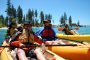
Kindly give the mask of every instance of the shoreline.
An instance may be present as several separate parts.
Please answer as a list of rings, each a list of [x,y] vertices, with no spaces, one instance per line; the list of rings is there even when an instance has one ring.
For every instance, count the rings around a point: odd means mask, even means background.
[[[9,29],[7,27],[3,27],[1,28],[0,29]]]

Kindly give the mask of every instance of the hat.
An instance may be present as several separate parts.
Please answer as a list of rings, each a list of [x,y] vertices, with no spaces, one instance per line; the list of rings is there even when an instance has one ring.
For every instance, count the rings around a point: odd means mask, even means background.
[[[49,23],[49,21],[48,20],[44,20],[43,23],[46,24],[44,23]]]
[[[9,25],[9,27],[13,28],[11,27],[16,27],[18,25],[14,22],[11,22]]]
[[[23,24],[25,25],[30,24],[28,25],[32,25],[30,21],[24,21]]]

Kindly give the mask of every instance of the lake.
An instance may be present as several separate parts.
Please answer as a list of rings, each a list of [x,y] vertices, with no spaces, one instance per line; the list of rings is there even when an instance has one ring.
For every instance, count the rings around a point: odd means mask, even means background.
[[[90,34],[90,27],[80,27],[79,30],[76,31],[80,34],[84,34],[82,35],[86,34]],[[0,46],[4,40],[4,36],[7,30],[5,29],[0,29]],[[37,27],[39,28],[33,28],[34,33],[35,32],[39,30],[40,30],[44,29],[41,27]],[[53,28],[56,33],[64,33],[60,31],[58,31],[58,28]]]

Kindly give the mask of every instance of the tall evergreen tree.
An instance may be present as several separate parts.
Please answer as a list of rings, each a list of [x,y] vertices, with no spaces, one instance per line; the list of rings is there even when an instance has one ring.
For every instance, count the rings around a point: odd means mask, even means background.
[[[4,18],[2,14],[0,17],[0,24],[1,26],[0,27],[4,27],[5,25]]]
[[[16,10],[12,4],[12,17],[15,18],[16,18]]]
[[[38,14],[36,9],[35,12],[35,20],[34,23],[36,27],[38,23],[37,16]]]
[[[73,27],[72,26],[72,17],[70,15],[69,20],[69,26]]]
[[[35,16],[37,19],[38,14],[36,9],[35,12]]]
[[[64,17],[62,15],[60,21],[63,26],[65,23]]]
[[[25,14],[23,17],[23,22],[25,22],[26,21]]]
[[[10,0],[7,0],[7,9],[6,10],[9,21],[10,22],[11,22],[12,14],[12,9],[11,5]]]
[[[45,16],[45,20],[48,19],[48,15],[46,13]]]
[[[5,20],[5,26],[8,26],[8,17],[6,15]]]
[[[44,18],[44,14],[42,10],[40,13],[41,24],[40,22],[41,26],[43,25]]]
[[[67,15],[65,11],[64,13],[64,17],[65,23],[64,24],[68,23],[67,22]]]
[[[34,27],[35,23],[35,14],[33,8],[32,10],[32,24]]]
[[[51,23],[52,15],[50,14],[46,14],[45,17],[45,21],[46,19],[49,20]]]
[[[27,20],[28,20],[32,22],[32,15],[33,17],[32,12],[29,8],[27,15],[25,16],[27,16]]]
[[[2,26],[2,19],[0,15],[0,29]]]
[[[80,23],[78,19],[77,26],[80,26]]]
[[[22,9],[19,4],[17,11],[17,16],[19,25],[21,22],[22,24],[23,13]]]
[[[48,16],[49,21],[50,20],[52,19],[52,15],[50,13]]]
[[[32,12],[32,16],[34,19],[34,14],[35,16],[33,8],[31,12]]]

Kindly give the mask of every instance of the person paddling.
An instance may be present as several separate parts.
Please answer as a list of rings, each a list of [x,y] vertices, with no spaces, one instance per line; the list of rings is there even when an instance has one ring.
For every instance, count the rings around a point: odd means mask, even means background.
[[[17,31],[16,27],[17,29],[17,24],[15,22],[11,22],[8,27],[8,29],[6,33],[6,36],[8,36],[12,37]]]
[[[67,35],[72,35],[79,34],[77,32],[71,29],[70,30],[68,24],[66,24],[64,29],[62,31]]]
[[[51,41],[56,39],[56,35],[53,29],[52,30],[52,25],[49,20],[45,20],[44,22],[43,20],[44,26],[44,28],[39,35],[41,36],[44,42],[47,41]]]

